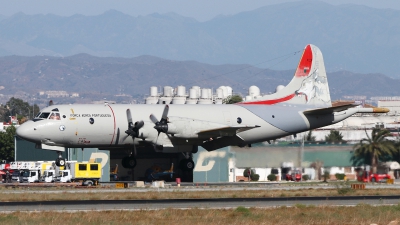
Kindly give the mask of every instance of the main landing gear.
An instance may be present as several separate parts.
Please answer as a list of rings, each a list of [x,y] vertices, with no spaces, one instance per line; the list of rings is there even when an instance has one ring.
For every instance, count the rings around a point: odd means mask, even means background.
[[[127,156],[122,159],[122,165],[124,168],[128,168],[132,169],[136,167],[137,163],[136,158],[132,153],[130,156]]]
[[[187,152],[182,154],[185,156],[185,159],[182,159],[179,164],[181,170],[186,171],[193,171],[195,166],[194,162],[192,158],[193,157],[192,153]]]

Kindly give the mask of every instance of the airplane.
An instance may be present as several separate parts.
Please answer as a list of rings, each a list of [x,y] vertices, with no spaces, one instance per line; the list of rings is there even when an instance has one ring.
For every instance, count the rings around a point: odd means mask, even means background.
[[[357,113],[386,113],[390,110],[383,108],[358,108],[356,104],[349,104],[332,107],[327,77],[322,54],[319,48],[310,44],[305,47],[293,77],[287,86],[272,94],[263,96],[258,99],[233,104],[211,105],[175,105],[157,104],[153,105],[139,104],[86,104],[52,105],[45,108],[32,120],[26,122],[17,128],[16,132],[19,137],[35,143],[38,148],[58,151],[57,166],[65,165],[65,161],[62,157],[62,152],[67,148],[95,148],[111,150],[116,149],[130,149],[135,151],[137,146],[151,146],[156,152],[173,153],[182,152],[186,157],[181,163],[186,170],[193,170],[194,164],[192,154],[197,152],[198,145],[209,151],[229,146],[237,146],[244,147],[256,143],[274,140],[282,137],[337,123]],[[136,164],[135,154],[123,158],[122,163],[133,168]]]

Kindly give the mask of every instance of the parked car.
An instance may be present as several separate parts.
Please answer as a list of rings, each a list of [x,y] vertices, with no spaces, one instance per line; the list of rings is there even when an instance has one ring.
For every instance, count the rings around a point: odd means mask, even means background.
[[[298,182],[301,181],[302,175],[301,171],[299,170],[291,170],[290,172],[286,174],[286,181],[294,181]]]
[[[371,173],[368,171],[362,170],[357,173],[357,180],[361,182],[385,182],[388,180],[386,179],[391,179],[391,176],[388,174],[377,174]]]

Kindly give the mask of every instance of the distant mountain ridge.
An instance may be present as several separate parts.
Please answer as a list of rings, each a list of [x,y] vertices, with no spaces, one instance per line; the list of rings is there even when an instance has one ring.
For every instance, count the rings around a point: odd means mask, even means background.
[[[278,85],[287,85],[293,77],[294,70],[278,71],[254,67],[246,64],[237,64],[213,65],[190,61],[174,61],[151,56],[143,56],[132,58],[97,57],[86,54],[79,54],[73,56],[63,57],[33,56],[35,57],[13,56],[0,57],[0,72],[3,78],[0,86],[4,86],[4,89],[0,89],[0,95],[10,95],[18,97],[31,96],[38,96],[39,91],[66,91],[70,93],[77,92],[83,98],[88,98],[100,100],[106,97],[118,95],[129,95],[140,99],[149,94],[150,86],[158,86],[160,93],[163,86],[169,86],[176,87],[181,84],[186,87],[188,92],[190,87],[197,85],[203,88],[210,88],[215,89],[221,86],[232,86],[234,93],[240,93],[244,96],[248,94],[248,88],[253,85],[258,86],[263,94],[273,93]],[[344,71],[328,73],[328,80],[332,99],[341,99],[347,95],[364,95],[368,97],[377,96],[400,96],[400,80],[391,78],[381,74],[361,74]]]
[[[399,58],[400,46],[400,10],[376,9],[363,6],[349,4],[336,6],[318,1],[298,1],[268,6],[230,16],[220,16],[205,22],[199,22],[194,19],[170,13],[134,17],[112,10],[96,16],[75,15],[67,17],[52,15],[28,15],[18,13],[10,17],[0,17],[0,56],[14,55],[31,56],[38,55],[69,56],[81,53],[105,57],[134,57],[144,55],[151,55],[171,60],[191,60],[215,65],[222,64],[255,64],[300,50],[309,43],[317,45],[324,54],[327,71],[339,71],[344,70],[362,73],[382,73],[391,77],[400,78]],[[282,61],[272,68],[278,70],[294,68],[296,61]],[[259,67],[270,68],[272,64],[267,63]]]

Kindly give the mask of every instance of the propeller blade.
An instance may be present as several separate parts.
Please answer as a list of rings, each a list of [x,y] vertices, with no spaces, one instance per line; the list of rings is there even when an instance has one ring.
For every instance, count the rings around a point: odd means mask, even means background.
[[[129,130],[131,126],[132,128],[133,121],[132,123],[132,118],[130,109],[127,109],[126,112],[128,124],[128,128]]]
[[[162,115],[162,120],[167,121],[167,118],[169,110],[169,106],[167,105],[166,104]]]
[[[152,114],[150,115],[150,119],[155,125],[158,121],[159,122],[157,118]]]
[[[142,128],[144,125],[144,121],[142,120],[140,121],[135,122],[135,128],[138,129]]]

